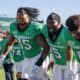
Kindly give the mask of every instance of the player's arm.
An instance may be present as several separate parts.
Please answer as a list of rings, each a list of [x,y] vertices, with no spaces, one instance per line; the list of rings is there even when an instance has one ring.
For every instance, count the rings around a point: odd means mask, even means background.
[[[72,63],[73,53],[72,49],[68,44],[66,48],[66,53],[67,65],[68,67],[72,68]]]
[[[53,54],[53,50],[54,49],[50,48],[50,53],[48,57],[49,59],[49,63],[47,69],[48,70],[50,70],[50,68],[53,68],[54,62]]]
[[[10,37],[7,44],[6,45],[4,52],[4,55],[7,56],[10,51],[11,50],[13,45],[16,41],[16,39],[12,36],[10,36]]]
[[[68,44],[66,50],[66,55],[67,61],[72,61],[73,54],[72,53],[72,49]]]
[[[38,36],[37,39],[38,42],[41,47],[43,48],[42,53],[40,57],[36,63],[38,66],[41,66],[43,62],[46,58],[49,53],[50,48],[49,45],[48,45],[46,40],[44,36],[42,34]]]
[[[13,45],[16,41],[14,37],[10,37],[8,42],[5,47],[5,49],[3,53],[4,54],[0,56],[0,65],[2,68],[2,65],[4,61],[5,58],[8,54],[12,48]]]

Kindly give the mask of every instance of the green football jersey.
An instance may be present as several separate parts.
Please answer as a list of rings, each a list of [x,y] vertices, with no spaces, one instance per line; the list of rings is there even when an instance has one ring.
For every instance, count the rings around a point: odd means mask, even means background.
[[[4,63],[14,63],[13,57],[11,51],[9,53],[4,60]],[[4,38],[6,39],[4,39],[1,41],[0,42],[1,49],[2,53],[2,55],[5,49],[5,47],[8,41],[8,39]]]
[[[69,38],[68,42],[68,46],[69,44],[72,48],[72,50],[75,56],[74,59],[78,61],[80,64],[80,42],[74,38],[73,39],[72,34]]]
[[[21,46],[20,47],[19,43],[17,43],[13,45],[12,52],[13,58],[15,62],[19,62],[23,60],[24,60],[24,54],[23,54]]]
[[[26,58],[31,58],[37,55],[41,52],[41,48],[38,43],[36,39],[37,36],[41,34],[42,26],[42,24],[34,22],[31,22],[29,26],[27,27],[29,28],[25,28],[27,29],[23,32],[20,32],[17,27],[17,22],[15,22],[10,25],[10,30],[11,34],[15,37],[21,46],[22,50],[23,48],[23,53]]]
[[[48,43],[52,49],[52,51],[54,59],[55,64],[65,65],[66,63],[66,52],[67,40],[66,41],[67,35],[67,30],[69,30],[65,27],[63,27],[61,32],[55,42],[51,41],[48,35],[48,30],[46,25],[45,25],[42,31],[47,40]]]

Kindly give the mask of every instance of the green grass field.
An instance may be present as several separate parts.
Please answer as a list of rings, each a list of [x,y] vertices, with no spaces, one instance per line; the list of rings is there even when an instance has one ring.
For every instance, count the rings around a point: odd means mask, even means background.
[[[5,75],[4,77],[5,73],[4,75],[4,70],[2,69],[0,69],[0,80],[5,80]]]

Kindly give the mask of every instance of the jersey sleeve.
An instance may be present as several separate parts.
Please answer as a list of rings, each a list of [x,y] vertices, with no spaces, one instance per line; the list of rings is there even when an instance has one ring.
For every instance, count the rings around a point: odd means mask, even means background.
[[[16,25],[16,23],[14,22],[10,24],[10,33],[14,38],[14,33]]]
[[[40,23],[36,23],[34,24],[35,28],[35,35],[36,37],[42,33],[43,24]]]

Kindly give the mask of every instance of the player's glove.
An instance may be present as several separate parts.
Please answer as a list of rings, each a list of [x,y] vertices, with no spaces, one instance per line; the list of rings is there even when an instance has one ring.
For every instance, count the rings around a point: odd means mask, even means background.
[[[0,55],[0,68],[2,68],[3,63],[6,56],[4,55]]]

